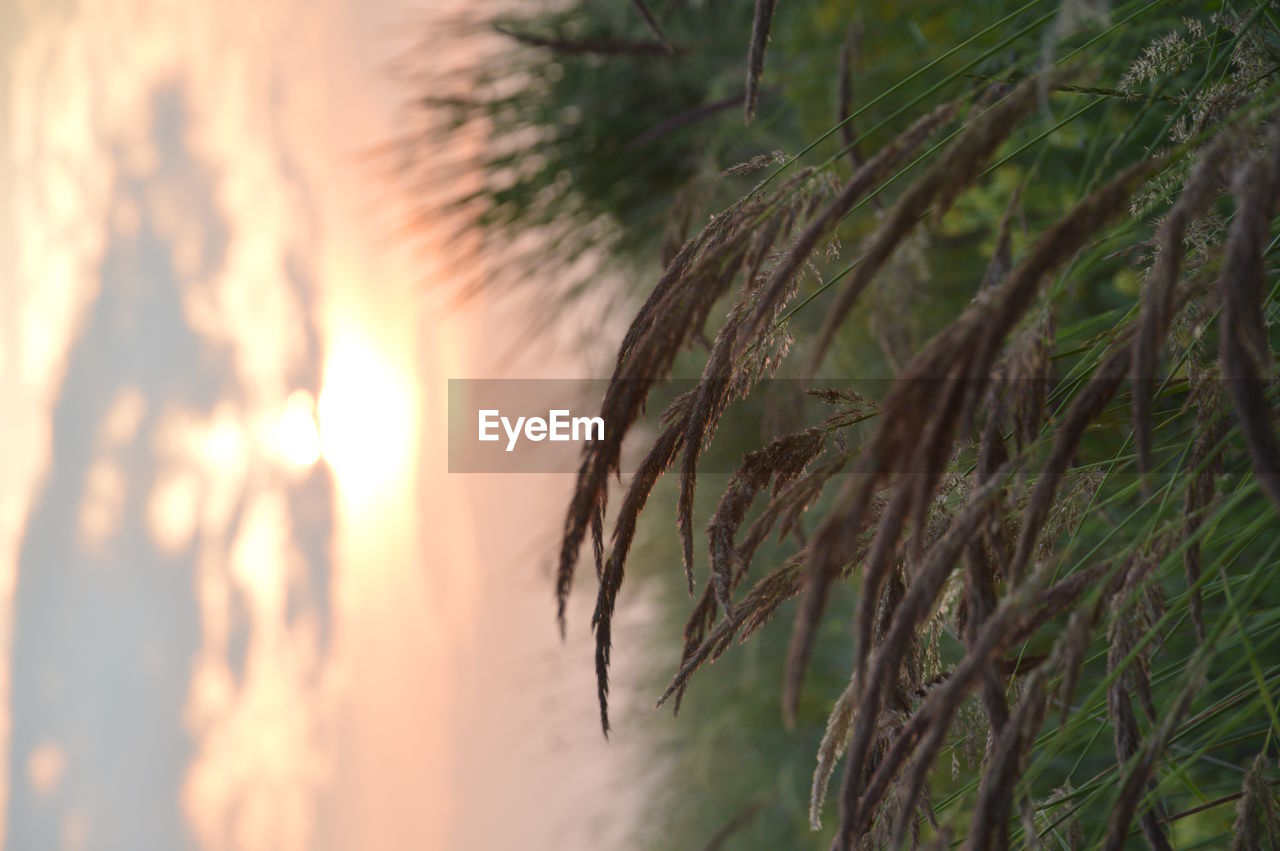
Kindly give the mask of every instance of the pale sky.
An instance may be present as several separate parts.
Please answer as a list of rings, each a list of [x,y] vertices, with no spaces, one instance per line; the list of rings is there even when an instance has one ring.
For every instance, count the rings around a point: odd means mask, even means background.
[[[203,3],[181,0],[0,1],[0,396],[0,766],[0,835],[5,849],[272,849],[594,848],[620,845],[634,811],[635,748],[602,742],[597,731],[588,628],[590,588],[579,595],[569,643],[559,644],[545,567],[570,481],[565,477],[452,477],[444,471],[445,380],[493,374],[478,342],[514,330],[518,308],[481,304],[446,314],[428,278],[458,259],[432,243],[393,238],[406,198],[358,156],[394,133],[404,95],[387,73],[385,59],[414,40],[428,15],[391,0],[233,0]],[[531,360],[542,373],[571,378],[573,362],[541,354]]]

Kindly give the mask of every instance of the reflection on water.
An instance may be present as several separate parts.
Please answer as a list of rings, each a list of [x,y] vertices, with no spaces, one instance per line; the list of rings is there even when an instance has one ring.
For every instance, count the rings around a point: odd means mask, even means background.
[[[88,0],[32,10],[11,46],[8,136],[0,141],[0,187],[13,187],[13,256],[0,255],[0,390],[7,402],[0,434],[0,749],[5,848],[265,849],[596,848],[627,825],[621,746],[606,748],[596,732],[585,593],[567,647],[556,641],[549,586],[534,553],[550,553],[567,479],[462,479],[445,473],[445,380],[485,372],[477,334],[519,333],[516,321],[485,311],[443,314],[421,290],[421,264],[385,243],[395,221],[395,193],[355,167],[353,153],[388,136],[395,92],[372,69],[397,46],[393,24],[406,20],[396,3]]]

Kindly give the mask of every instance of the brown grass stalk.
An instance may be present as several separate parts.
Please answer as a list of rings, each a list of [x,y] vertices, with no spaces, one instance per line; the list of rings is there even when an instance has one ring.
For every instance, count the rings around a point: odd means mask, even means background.
[[[1210,206],[1219,194],[1228,156],[1233,145],[1230,133],[1224,133],[1205,149],[1198,159],[1178,199],[1169,211],[1156,234],[1156,257],[1143,299],[1131,364],[1132,402],[1135,441],[1140,472],[1145,474],[1151,467],[1151,399],[1156,377],[1158,350],[1172,322],[1174,295],[1182,264],[1183,240],[1188,226]]]
[[[1228,432],[1229,421],[1221,412],[1208,407],[1208,400],[1202,400],[1197,413],[1197,431],[1187,463],[1187,470],[1196,470],[1184,496],[1183,537],[1186,542],[1183,554],[1184,574],[1189,593],[1189,612],[1198,640],[1203,641],[1205,637],[1202,596],[1198,581],[1201,574],[1201,541],[1198,532],[1203,522],[1205,510],[1213,503],[1216,489],[1216,476],[1221,467],[1221,451],[1219,445]]]
[[[848,27],[839,55],[838,121],[840,122],[841,136],[852,167],[855,172],[864,164],[864,158],[860,152],[855,130],[851,119],[852,111],[852,68],[854,54],[858,52],[862,37],[862,27],[860,22],[855,22]]]
[[[756,0],[754,9],[752,33],[748,54],[746,82],[745,119],[749,125],[755,115],[759,91],[759,84],[763,72],[765,55],[770,37],[773,16],[777,5],[777,0]]]
[[[745,572],[745,565],[739,562],[735,538],[748,510],[758,494],[773,482],[775,489],[796,478],[825,447],[825,435],[821,429],[812,428],[777,438],[762,449],[747,454],[727,485],[707,530],[712,575],[716,598],[727,617],[732,615],[731,593],[736,582],[735,572]]]
[[[867,754],[880,713],[884,705],[885,690],[898,669],[918,626],[928,614],[967,541],[985,518],[1002,486],[1006,467],[990,480],[972,491],[964,508],[955,516],[946,532],[925,554],[924,561],[916,570],[902,602],[897,608],[891,624],[864,676],[859,678],[859,701],[847,754],[843,793],[845,804],[857,800],[861,787],[860,768]]]
[[[1009,846],[1008,825],[1013,805],[1013,793],[1018,778],[1024,770],[1027,758],[1043,720],[1047,704],[1045,667],[1041,667],[1031,674],[1024,685],[1022,697],[1003,730],[998,736],[994,750],[983,774],[968,836],[964,846],[965,851],[1007,850]]]
[[[644,0],[632,0],[633,5],[638,11],[653,34],[666,48],[668,53],[674,53],[675,49],[668,38],[654,15]]]
[[[981,115],[971,120],[963,131],[904,193],[888,211],[847,283],[828,312],[826,321],[811,352],[810,372],[816,372],[837,331],[866,287],[900,244],[931,208],[939,218],[982,171],[995,151],[1015,129],[1019,121],[1033,109],[1038,101],[1038,77],[1025,82]]]
[[[953,118],[959,105],[951,103],[940,106],[916,121],[898,137],[879,150],[859,168],[823,212],[811,221],[773,272],[763,289],[754,312],[743,333],[743,341],[756,339],[763,334],[771,316],[775,313],[794,279],[819,243],[826,239],[846,213],[891,174],[892,170],[899,165],[939,128]]]
[[[1271,372],[1272,357],[1264,323],[1263,301],[1266,295],[1265,251],[1268,243],[1270,221],[1280,199],[1280,123],[1268,135],[1269,151],[1253,160],[1238,176],[1235,188],[1237,208],[1228,241],[1219,284],[1223,302],[1220,348],[1223,372],[1256,474],[1265,494],[1280,508],[1280,443],[1276,436],[1263,379]]]
[[[1129,168],[1083,200],[1038,239],[1026,257],[997,288],[983,291],[971,306],[938,336],[905,368],[885,401],[877,430],[855,464],[854,475],[814,539],[807,568],[805,595],[797,615],[789,659],[784,705],[794,707],[815,630],[825,606],[830,579],[847,559],[852,542],[864,527],[863,514],[874,490],[895,469],[911,470],[916,476],[914,504],[918,513],[940,473],[942,450],[924,438],[932,434],[949,448],[955,424],[966,421],[989,371],[997,348],[1034,299],[1045,276],[1080,250],[1086,239],[1122,210],[1128,197],[1162,162],[1150,159]],[[1109,356],[1096,379],[1073,406],[1057,434],[1049,463],[1037,484],[1007,579],[1016,583],[1031,554],[1063,475],[1086,426],[1098,415],[1127,372],[1129,353],[1127,347]],[[880,520],[878,533],[887,550],[900,534],[904,512],[893,511]],[[937,375],[946,377],[950,386],[942,394],[936,389]],[[863,590],[875,589],[880,576],[873,571]],[[866,651],[865,640],[858,644],[859,666]],[[865,617],[860,615],[858,633],[865,637]],[[921,445],[928,454],[920,458]]]
[[[592,624],[596,637],[596,664],[597,684],[602,730],[607,737],[610,728],[608,715],[609,671],[611,656],[611,624],[618,594],[623,580],[626,557],[634,537],[637,520],[658,478],[673,462],[682,438],[682,432],[677,424],[670,424],[645,458],[627,490],[618,518],[615,522],[612,551],[606,564],[600,584]]]
[[[1103,845],[1104,851],[1119,851],[1126,843],[1129,826],[1134,813],[1146,795],[1157,764],[1168,742],[1203,683],[1207,669],[1208,655],[1197,664],[1186,687],[1180,690],[1163,716],[1161,722],[1143,744],[1141,751],[1127,772],[1109,818]],[[1173,851],[1154,810],[1150,810],[1139,820],[1144,834],[1153,851]]]
[[[973,646],[943,682],[929,692],[927,697],[902,727],[859,795],[859,786],[848,784],[854,770],[850,762],[846,761],[845,786],[842,792],[840,830],[832,847],[841,851],[853,848],[855,840],[867,832],[873,814],[905,763],[915,755],[916,770],[926,770],[933,762],[944,739],[951,720],[961,703],[977,685],[983,668],[1059,613],[1037,605],[1037,600],[1046,599],[1063,606],[1073,605],[1074,599],[1042,591],[1036,594],[1051,573],[1047,564],[1038,567],[1028,580],[1005,596],[979,632]]]
[[[1105,359],[1086,388],[1076,397],[1056,430],[1050,456],[1039,475],[1023,520],[1021,531],[1010,567],[1009,581],[1015,584],[1020,581],[1033,553],[1038,537],[1056,497],[1060,485],[1086,429],[1097,417],[1119,388],[1128,370],[1132,350],[1127,346],[1117,346]]]
[[[1262,848],[1264,837],[1274,839],[1280,832],[1280,805],[1271,784],[1266,780],[1267,757],[1264,750],[1255,757],[1245,775],[1236,808],[1236,816],[1232,832],[1233,838],[1232,851],[1249,851]]]
[[[1114,677],[1107,693],[1107,709],[1113,728],[1116,759],[1121,768],[1138,753],[1142,743],[1142,736],[1131,698],[1135,693],[1147,708],[1149,717],[1155,717],[1151,709],[1149,658],[1149,648],[1139,653],[1133,663],[1120,667],[1129,656],[1142,636],[1145,621],[1131,614],[1129,607],[1154,568],[1154,560],[1139,558],[1131,562],[1126,572],[1123,587],[1112,603],[1112,617],[1108,635],[1108,673]],[[1154,849],[1169,848],[1156,812],[1147,809],[1140,817],[1142,829]]]
[[[774,198],[754,198],[742,200],[714,217],[699,235],[685,244],[669,264],[625,334],[601,408],[601,417],[610,424],[604,440],[586,444],[564,526],[556,584],[558,618],[563,634],[565,606],[572,583],[579,550],[594,515],[605,498],[610,475],[618,471],[623,440],[644,409],[649,391],[655,382],[668,373],[680,349],[702,331],[712,305],[736,277],[755,236],[755,218]],[[803,171],[778,191],[785,192],[810,176]]]
[[[727,406],[732,399],[746,395],[752,385],[770,369],[770,347],[764,342],[751,352],[735,358],[741,333],[760,287],[757,270],[778,238],[785,238],[796,215],[798,205],[806,200],[801,195],[782,215],[775,214],[763,228],[747,255],[747,273],[743,295],[730,311],[728,318],[716,336],[685,418],[685,429],[680,475],[680,491],[677,503],[677,521],[682,547],[682,556],[689,592],[693,594],[693,515],[698,461],[703,448],[710,440]],[[779,310],[790,296],[789,292],[779,305]],[[779,455],[774,460],[782,463],[787,460]],[[726,597],[720,601],[727,606]]]
[[[801,554],[797,554],[775,570],[761,578],[735,608],[732,616],[721,619],[703,641],[691,651],[686,650],[680,665],[671,682],[655,704],[660,707],[684,689],[692,675],[704,664],[719,657],[741,631],[739,638],[743,640],[761,626],[783,602],[795,596],[800,587],[800,564]]]

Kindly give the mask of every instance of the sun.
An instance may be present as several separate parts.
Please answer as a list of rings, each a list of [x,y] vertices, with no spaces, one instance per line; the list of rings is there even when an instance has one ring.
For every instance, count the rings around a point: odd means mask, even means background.
[[[415,409],[413,387],[396,369],[393,362],[368,341],[358,338],[348,338],[337,342],[326,358],[324,382],[318,405],[319,423],[319,452],[334,471],[340,487],[347,495],[362,498],[373,496],[404,475],[412,459]]]

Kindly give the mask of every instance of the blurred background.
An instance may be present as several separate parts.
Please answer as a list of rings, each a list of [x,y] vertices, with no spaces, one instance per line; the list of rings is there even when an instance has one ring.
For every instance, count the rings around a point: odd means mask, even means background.
[[[521,305],[473,299],[456,308],[440,289],[462,254],[445,250],[410,210],[378,147],[397,135],[406,93],[391,64],[424,33],[423,10],[395,0],[192,3],[181,0],[0,1],[0,581],[0,835],[5,849],[373,849],[605,847],[635,817],[626,744],[605,745],[597,727],[586,598],[560,643],[547,571],[570,477],[448,477],[445,465],[445,379],[503,374],[574,376],[577,362],[554,339],[509,359]]]

